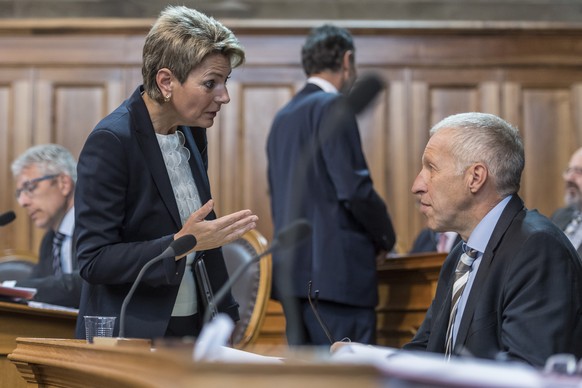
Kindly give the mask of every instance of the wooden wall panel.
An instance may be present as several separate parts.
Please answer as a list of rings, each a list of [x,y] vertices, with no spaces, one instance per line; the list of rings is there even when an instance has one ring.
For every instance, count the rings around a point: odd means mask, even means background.
[[[399,228],[396,245],[398,251],[406,251],[409,244],[408,234],[402,231],[414,230],[413,223],[409,210],[415,207],[410,189],[413,176],[410,172],[419,161],[418,155],[413,149],[408,118],[406,113],[408,105],[406,101],[407,91],[402,77],[391,80],[388,92],[389,100],[385,109],[388,115],[385,141],[384,146],[386,154],[386,177],[383,188],[376,180],[375,185],[380,195],[385,199],[394,228]],[[374,173],[373,178],[377,175]]]
[[[37,112],[35,126],[35,143],[55,142],[67,147],[77,158],[86,138],[97,122],[114,109],[126,98],[123,82],[122,73],[119,68],[95,68],[87,67],[62,69],[56,68],[43,68],[38,71],[36,82],[35,106]]]
[[[550,215],[563,200],[564,186],[560,172],[567,166],[570,156],[568,149],[573,139],[570,132],[572,120],[570,104],[570,91],[566,89],[526,89],[522,91],[523,117],[522,132],[526,157],[526,163],[522,185],[523,194],[527,199],[528,206],[532,208],[538,208],[543,214]]]
[[[478,92],[475,87],[452,87],[443,86],[439,87],[434,87],[430,90],[431,118],[431,125],[448,116],[454,114],[461,112],[466,112],[479,111],[478,102]]]
[[[561,174],[567,165],[572,152],[582,145],[580,115],[581,104],[578,86],[582,80],[582,71],[575,67],[566,66],[560,69],[546,68],[518,68],[508,69],[503,75],[502,94],[504,117],[518,127],[524,139],[526,163],[520,192],[528,208],[536,208],[542,213],[549,216],[559,207],[563,205],[564,182]]]
[[[403,252],[409,249],[416,234],[424,225],[425,220],[417,210],[410,188],[417,173],[430,126],[448,114],[471,110],[496,113],[518,126],[524,135],[528,162],[524,176],[522,193],[528,207],[536,207],[546,213],[561,205],[561,173],[571,152],[582,144],[582,44],[582,26],[505,26],[501,28],[483,25],[413,27],[348,23],[355,37],[360,75],[373,70],[385,79],[387,86],[371,107],[359,117],[363,147],[377,190],[387,203],[398,233],[398,251]],[[3,55],[0,59],[0,148],[3,152],[0,181],[7,189],[0,193],[0,206],[17,210],[19,220],[1,231],[0,248],[34,249],[39,234],[24,223],[27,216],[18,209],[12,197],[13,185],[8,168],[13,157],[31,145],[47,141],[60,142],[78,154],[85,137],[97,121],[108,113],[130,94],[141,81],[141,47],[150,23],[144,21],[143,26],[110,23],[105,28],[59,28],[54,26],[11,33],[4,28],[0,37]],[[303,85],[305,78],[300,65],[300,47],[309,28],[232,22],[233,29],[245,47],[247,54],[246,64],[234,70],[229,85],[231,103],[224,106],[213,127],[209,129],[209,172],[219,215],[250,207],[260,216],[259,230],[268,238],[272,236],[266,178],[265,140],[274,114]]]
[[[123,94],[121,73],[119,69],[88,68],[69,68],[65,69],[45,67],[34,71],[30,70],[31,76],[28,85],[30,92],[25,100],[15,106],[20,107],[30,106],[29,116],[32,121],[29,125],[31,135],[20,139],[11,156],[11,161],[30,146],[45,143],[56,143],[67,147],[77,158],[88,134],[98,121],[121,102]],[[15,228],[16,238],[14,242],[4,247],[24,250],[37,253],[44,231],[36,228],[30,221],[24,210],[20,209],[15,200],[11,207],[17,212],[18,218]],[[14,182],[10,181],[10,192],[14,192]],[[25,112],[17,108],[18,115]]]
[[[0,248],[10,248],[27,246],[32,237],[28,226],[27,213],[18,208],[13,192],[15,188],[10,166],[16,155],[30,144],[33,135],[32,130],[33,107],[30,103],[32,94],[32,74],[31,70],[8,67],[0,71],[0,186],[3,190],[0,194],[0,214],[13,209],[18,217],[12,224],[0,228]]]
[[[268,165],[266,153],[266,142],[273,118],[278,110],[291,99],[294,92],[290,85],[279,87],[271,87],[247,85],[243,91],[244,115],[240,136],[240,144],[242,155],[239,178],[241,179],[239,187],[243,190],[239,194],[243,206],[253,209],[259,217],[259,229],[269,231],[264,235],[270,240],[272,236],[272,228],[270,204],[267,175],[267,169]]]

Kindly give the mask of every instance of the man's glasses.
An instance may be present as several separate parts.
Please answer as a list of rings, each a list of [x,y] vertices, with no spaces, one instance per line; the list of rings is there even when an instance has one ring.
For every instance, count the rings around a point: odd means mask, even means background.
[[[315,295],[313,300],[311,296],[312,294],[311,290],[312,286],[312,281],[308,281],[308,300],[312,310],[319,324],[323,330],[331,345],[336,342],[325,323],[322,319],[318,311],[317,306],[319,290],[315,290]]]
[[[18,199],[22,193],[23,193],[30,197],[36,189],[41,181],[52,179],[56,178],[59,174],[52,174],[48,175],[45,175],[41,177],[35,178],[24,182],[20,188],[16,189],[15,194],[16,199]]]
[[[582,176],[582,167],[567,167],[563,172],[563,177],[567,177],[569,174],[573,174],[576,176]]]

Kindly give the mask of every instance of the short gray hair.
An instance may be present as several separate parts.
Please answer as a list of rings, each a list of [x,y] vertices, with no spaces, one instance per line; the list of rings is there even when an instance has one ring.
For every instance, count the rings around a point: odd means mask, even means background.
[[[453,129],[451,145],[451,152],[457,163],[458,172],[462,173],[471,163],[481,162],[486,165],[495,182],[497,191],[502,197],[519,192],[520,182],[525,163],[524,149],[522,140],[517,128],[495,115],[477,112],[468,112],[449,116],[438,123],[430,130],[431,136],[443,128]]]
[[[226,27],[215,19],[193,9],[183,6],[169,6],[164,9],[146,37],[143,49],[143,56],[142,73],[145,93],[155,101],[163,102],[163,96],[156,83],[156,76],[159,69],[168,68],[176,77],[180,83],[184,83],[191,71],[203,61],[211,53],[221,53],[229,59],[231,67],[235,68],[243,63],[245,58],[244,49],[233,33]]]
[[[11,166],[12,173],[14,177],[18,177],[25,168],[35,165],[39,169],[42,174],[65,174],[70,176],[75,184],[77,179],[76,161],[72,154],[63,146],[55,144],[43,144],[29,148],[14,161]]]

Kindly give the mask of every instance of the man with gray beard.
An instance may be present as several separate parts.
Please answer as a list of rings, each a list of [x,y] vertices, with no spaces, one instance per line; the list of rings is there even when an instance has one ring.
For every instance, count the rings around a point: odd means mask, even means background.
[[[582,147],[574,152],[567,167],[563,173],[563,177],[565,182],[565,192],[564,199],[566,206],[556,210],[551,219],[557,226],[561,228],[568,237],[577,251],[578,255],[582,257]]]

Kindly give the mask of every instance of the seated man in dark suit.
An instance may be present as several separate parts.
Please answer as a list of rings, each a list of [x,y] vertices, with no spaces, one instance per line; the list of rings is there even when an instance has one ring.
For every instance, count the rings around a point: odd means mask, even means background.
[[[579,148],[571,157],[568,166],[562,175],[565,182],[565,193],[564,198],[566,206],[559,209],[551,216],[552,221],[561,229],[562,229],[577,250],[578,254],[582,257],[582,148]]]
[[[40,247],[39,260],[33,271],[31,278],[18,281],[15,286],[37,288],[34,300],[47,303],[76,308],[79,306],[81,283],[72,243],[74,226],[74,193],[76,178],[76,161],[68,150],[59,145],[46,144],[32,147],[26,151],[14,161],[11,167],[16,183],[16,198],[20,206],[26,209],[35,226],[47,230]]]
[[[437,232],[429,228],[423,228],[417,236],[409,253],[434,252],[440,252],[447,253],[462,240],[457,232]]]
[[[420,199],[420,210],[427,218],[427,226],[437,231],[456,231],[465,242],[456,246],[447,257],[440,273],[435,296],[422,324],[411,342],[405,345],[404,349],[443,353],[446,358],[467,354],[479,358],[517,360],[542,367],[549,356],[558,353],[569,353],[580,359],[582,355],[582,263],[570,241],[550,220],[536,211],[527,209],[517,194],[525,162],[523,145],[519,132],[507,122],[492,114],[466,113],[448,117],[434,126],[422,158],[422,168],[411,189]]]

